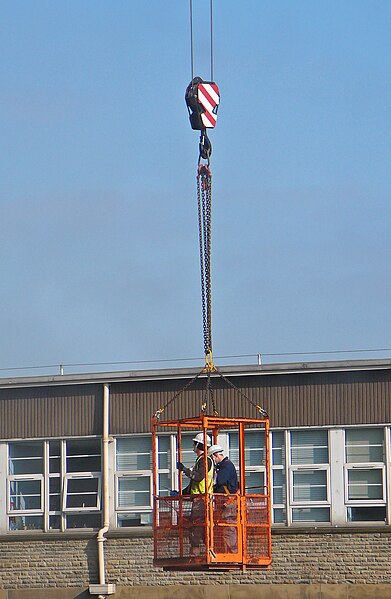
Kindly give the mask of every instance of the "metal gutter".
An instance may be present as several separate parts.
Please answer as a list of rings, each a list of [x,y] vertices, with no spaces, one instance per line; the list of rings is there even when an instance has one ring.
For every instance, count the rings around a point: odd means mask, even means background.
[[[95,373],[69,374],[32,377],[8,377],[0,378],[0,389],[28,387],[35,387],[58,385],[93,384],[139,381],[183,379],[192,377],[199,372],[201,368],[186,368],[141,370]],[[347,372],[371,370],[386,370],[391,369],[391,359],[384,359],[380,360],[362,360],[280,363],[264,365],[238,365],[217,367],[221,373],[228,376],[257,376],[308,373],[331,372]]]

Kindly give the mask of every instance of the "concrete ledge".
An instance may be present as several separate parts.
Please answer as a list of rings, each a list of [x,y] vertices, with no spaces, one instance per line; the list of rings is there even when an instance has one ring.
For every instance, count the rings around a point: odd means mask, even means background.
[[[87,589],[77,588],[59,588],[57,589],[31,589],[0,591],[7,594],[4,595],[0,594],[0,599],[92,599]]]
[[[332,527],[328,525],[313,527],[315,526],[286,527],[276,526],[272,528],[272,536],[301,535],[314,534],[324,536],[328,535],[374,533],[387,534],[391,534],[391,525],[382,525],[352,526]],[[33,541],[39,541],[44,540],[49,542],[59,540],[61,541],[75,539],[96,539],[98,531],[76,531],[69,530],[64,532],[52,531],[47,532],[37,531],[28,531],[8,532],[0,535],[0,541],[14,542]],[[106,535],[107,539],[136,538],[153,538],[153,532],[152,527],[147,526],[143,527],[110,529]]]
[[[274,585],[266,584],[256,585],[245,584],[241,585],[218,585],[192,586],[188,585],[159,587],[117,587],[116,598],[121,599],[391,599],[391,585],[343,585],[332,584],[294,585],[290,584],[284,585]]]
[[[112,597],[116,599],[391,599],[391,585],[380,584],[376,585],[355,584],[345,584],[281,585],[259,584],[223,585],[192,585],[142,586],[116,587],[116,592]],[[0,590],[0,599],[91,599],[88,589],[78,588],[49,589]]]

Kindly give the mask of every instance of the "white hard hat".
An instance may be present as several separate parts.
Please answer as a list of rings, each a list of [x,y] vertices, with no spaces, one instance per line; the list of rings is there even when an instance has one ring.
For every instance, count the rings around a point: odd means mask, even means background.
[[[199,432],[192,440],[194,441],[192,442],[204,444],[204,436],[202,432]],[[209,435],[206,435],[207,445],[207,447],[210,447],[211,443],[211,439]]]
[[[214,444],[216,445],[212,445],[208,450],[209,457],[210,456],[214,455],[212,454],[220,453],[224,453],[224,451],[220,444]]]

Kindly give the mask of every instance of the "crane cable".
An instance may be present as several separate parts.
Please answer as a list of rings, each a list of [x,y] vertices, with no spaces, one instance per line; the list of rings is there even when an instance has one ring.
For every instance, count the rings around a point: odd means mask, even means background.
[[[211,81],[213,81],[214,71],[214,59],[213,36],[213,0],[210,0],[210,10],[209,8],[210,16],[210,75]],[[191,70],[191,80],[195,79],[194,78],[194,47],[193,24],[193,4],[192,0],[189,0],[190,18],[190,32]]]
[[[186,100],[189,107],[189,112],[194,112],[190,119],[193,128],[200,130],[199,156],[197,174],[197,201],[198,211],[201,290],[203,330],[203,339],[205,358],[205,368],[207,372],[215,370],[212,355],[212,311],[211,288],[211,225],[212,191],[212,177],[210,167],[211,144],[207,135],[206,128],[213,127],[216,121],[217,110],[219,99],[218,88],[213,82],[213,0],[209,1],[210,15],[210,83],[202,86],[201,97],[199,87],[203,82],[201,78],[194,78],[194,46],[193,23],[193,1],[189,0],[190,14],[191,75],[191,82],[186,93]],[[208,94],[215,94],[216,104],[210,104],[211,96]]]
[[[197,195],[201,288],[204,351],[205,355],[205,367],[181,389],[176,392],[171,399],[155,412],[154,419],[159,420],[161,415],[177,398],[194,384],[201,375],[206,374],[206,387],[200,412],[206,414],[208,409],[208,403],[211,402],[213,415],[218,416],[211,381],[212,372],[223,380],[244,399],[253,405],[264,418],[268,416],[262,407],[254,402],[217,369],[213,363],[212,346],[212,310],[211,275],[211,228],[212,206],[212,176],[210,166],[210,159],[212,148],[206,129],[215,127],[220,99],[218,87],[213,81],[213,0],[210,0],[210,65],[211,81],[205,82],[199,77],[194,77],[193,5],[190,0],[191,75],[191,81],[186,90],[185,98],[189,113],[191,128],[200,131],[199,154],[196,179],[197,183]]]

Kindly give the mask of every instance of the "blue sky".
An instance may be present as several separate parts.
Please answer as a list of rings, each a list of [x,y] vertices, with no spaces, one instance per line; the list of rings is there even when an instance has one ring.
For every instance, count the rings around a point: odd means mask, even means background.
[[[189,126],[183,93],[190,80],[189,4],[187,0],[55,0],[3,0],[0,7],[0,125],[0,250],[1,260],[0,367],[203,357],[195,180],[199,136]],[[391,144],[391,3],[387,0],[330,0],[326,3],[306,0],[214,0],[214,76],[222,94],[217,127],[210,135],[213,146],[213,335],[215,355],[226,355],[390,348],[390,238]],[[195,73],[209,79],[209,0],[194,0]]]

